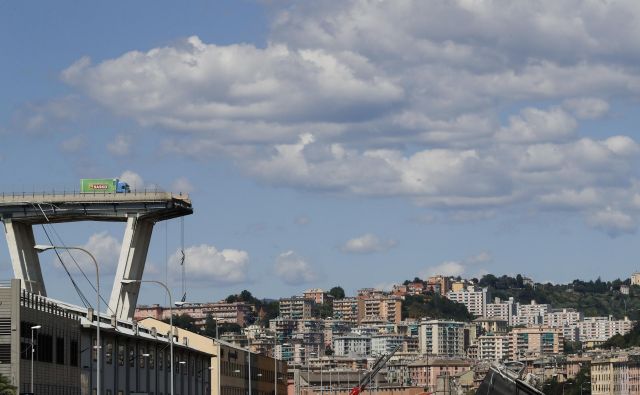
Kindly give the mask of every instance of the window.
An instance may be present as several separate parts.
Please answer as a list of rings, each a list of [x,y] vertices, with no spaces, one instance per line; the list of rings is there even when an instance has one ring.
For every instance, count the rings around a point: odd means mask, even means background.
[[[53,338],[51,335],[43,333],[38,333],[37,338],[38,340],[36,346],[36,356],[38,361],[52,363],[53,361]]]
[[[108,341],[106,345],[105,354],[106,365],[107,364],[112,364],[113,360],[113,343],[110,341]]]
[[[0,364],[10,364],[11,362],[11,344],[0,344]]]
[[[79,347],[77,339],[71,339],[70,344],[70,365],[76,367],[79,365]]]
[[[139,350],[139,366],[140,368],[144,368],[145,366],[145,361],[147,357],[145,357],[145,349],[144,347],[140,347]]]
[[[56,337],[56,363],[62,365],[64,365],[65,361],[64,354],[65,349],[64,348],[64,338],[62,337]]]
[[[130,346],[129,349],[129,365],[130,367],[134,367],[135,365],[135,350],[133,346]]]
[[[148,365],[149,369],[154,369],[155,367],[155,351],[153,348],[149,350],[149,358]]]
[[[164,353],[163,351],[159,351],[158,356],[158,370],[163,369]]]
[[[125,352],[125,346],[123,345],[118,345],[118,365],[120,366],[124,366]]]

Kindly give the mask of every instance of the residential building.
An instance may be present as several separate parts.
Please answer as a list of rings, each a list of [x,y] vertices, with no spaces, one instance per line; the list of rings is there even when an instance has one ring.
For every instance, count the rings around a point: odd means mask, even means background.
[[[575,309],[571,308],[564,308],[562,309],[555,309],[549,312],[544,315],[543,324],[549,327],[556,327],[560,328],[570,326],[574,326],[579,322],[583,320],[583,314]]]
[[[501,334],[507,333],[508,326],[508,322],[503,319],[495,317],[483,318],[485,317],[479,317],[473,321],[484,333]]]
[[[432,359],[430,358],[414,362],[408,364],[408,373],[411,381],[411,385],[425,387],[425,392],[430,393],[435,388],[438,377],[446,376],[451,377],[470,370],[472,365],[471,360],[459,359]]]
[[[547,355],[558,354],[563,351],[564,341],[562,331],[557,328],[552,328],[541,326],[535,327],[515,328],[509,333],[510,341],[510,358],[517,360],[528,356],[537,357]]]
[[[420,322],[419,335],[419,343],[420,353],[429,355],[453,357],[464,355],[465,337],[465,323],[461,322],[444,320],[423,320]]]
[[[322,289],[314,288],[316,289],[311,289],[307,290],[303,293],[303,297],[307,299],[313,300],[315,303],[320,305],[334,298]]]
[[[391,323],[399,323],[401,320],[401,310],[402,302],[400,297],[379,295],[376,295],[369,296],[363,296],[358,298],[358,322],[366,321],[372,324],[376,321],[382,323],[390,322]]]
[[[479,336],[476,343],[477,347],[477,358],[481,360],[501,361],[509,357],[510,336],[505,334],[503,335],[490,333],[486,335]]]
[[[513,297],[509,297],[508,301],[502,301],[500,298],[496,297],[493,303],[488,303],[486,306],[486,311],[484,316],[488,318],[498,318],[506,321],[508,326],[514,326],[515,316],[516,318],[518,304],[515,302]]]
[[[451,291],[446,294],[447,298],[458,303],[464,304],[469,312],[476,317],[481,317],[485,315],[486,307],[489,297],[487,288],[480,288],[470,284],[467,288],[457,291]]]
[[[300,296],[293,296],[289,298],[281,298],[279,301],[279,309],[280,317],[287,319],[295,319],[293,320],[307,319],[312,317],[312,309],[314,302],[312,299],[308,299]]]
[[[580,341],[585,342],[595,340],[600,340],[604,341],[617,334],[623,335],[631,331],[634,323],[626,317],[622,320],[616,320],[611,316],[606,317],[585,317],[582,322],[577,323]]]
[[[640,285],[640,272],[636,272],[631,275],[631,285]]]
[[[449,278],[441,275],[436,275],[428,278],[426,282],[427,282],[427,289],[437,294],[444,295],[449,291],[450,287],[450,283]]]
[[[346,298],[342,299],[333,301],[333,317],[334,319],[346,321],[354,323],[358,322],[358,300],[355,298]]]
[[[137,307],[134,315],[134,319],[141,320],[148,317],[154,318],[159,320],[168,319],[170,314],[179,315],[186,314],[195,319],[195,325],[202,329],[206,323],[207,316],[211,316],[217,323],[229,323],[244,326],[253,321],[254,314],[252,306],[244,302],[222,302],[204,303],[186,303],[172,308],[162,307],[157,304],[149,306],[141,306]]]
[[[336,336],[333,341],[333,350],[335,356],[358,356],[362,357],[370,355],[371,351],[371,337],[354,334],[346,334],[348,335]]]
[[[401,335],[389,334],[384,334],[378,335],[371,336],[371,356],[379,356],[384,355],[389,353],[398,346],[402,346],[405,341],[405,336]]]
[[[513,325],[519,325],[532,326],[543,325],[545,316],[551,309],[551,305],[547,304],[538,304],[535,300],[531,300],[530,304],[517,304],[517,314],[513,321]]]
[[[623,353],[619,353],[615,355],[608,355],[592,358],[590,371],[591,389],[590,393],[594,395],[626,394],[631,395],[640,395],[640,355],[636,354]]]

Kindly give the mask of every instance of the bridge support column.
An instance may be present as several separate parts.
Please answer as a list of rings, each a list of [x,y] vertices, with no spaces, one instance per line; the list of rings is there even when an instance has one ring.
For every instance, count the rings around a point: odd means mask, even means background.
[[[37,252],[34,248],[35,244],[35,240],[32,225],[13,221],[10,219],[4,219],[5,234],[7,242],[15,277],[21,280],[21,284],[22,288],[30,292],[44,296],[46,296],[46,291],[42,275],[41,268]]]
[[[149,220],[140,220],[134,216],[129,216],[127,222],[122,247],[114,280],[113,287],[109,303],[109,308],[114,312],[118,319],[129,320],[133,318],[137,302],[140,284],[130,284],[126,285],[122,284],[121,280],[141,280],[143,273],[154,224],[154,222]]]

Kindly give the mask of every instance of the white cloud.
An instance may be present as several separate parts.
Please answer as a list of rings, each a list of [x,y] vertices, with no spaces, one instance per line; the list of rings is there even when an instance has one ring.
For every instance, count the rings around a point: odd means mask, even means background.
[[[481,268],[477,268],[477,264],[487,263],[493,260],[491,254],[487,251],[482,251],[475,255],[467,257],[465,259],[458,261],[445,261],[437,265],[428,267],[419,274],[424,278],[435,275],[454,276],[461,276],[466,273],[469,267],[473,267],[476,272],[481,273],[487,271]]]
[[[599,118],[606,114],[609,110],[609,104],[604,100],[597,98],[577,98],[575,99],[569,99],[564,102],[564,106],[568,109],[573,112],[575,116],[581,119],[594,119]]]
[[[356,238],[351,239],[345,242],[341,247],[341,251],[348,253],[359,253],[363,254],[386,251],[391,248],[395,247],[398,243],[394,240],[382,240],[372,234],[368,233]]]
[[[172,185],[172,191],[176,193],[188,193],[186,194],[193,192],[195,189],[193,185],[189,180],[188,178],[184,177],[180,177],[174,181]]]
[[[82,150],[86,147],[86,136],[82,135],[77,135],[73,137],[63,141],[60,145],[60,147],[64,152],[69,153],[76,153]]]
[[[295,224],[302,226],[305,226],[311,223],[311,219],[307,216],[302,215],[295,218]]]
[[[607,207],[609,208],[592,213],[587,220],[590,226],[601,230],[613,237],[627,233],[635,233],[638,226],[637,221],[629,215],[623,212]]]
[[[288,251],[280,254],[276,259],[274,267],[276,275],[285,283],[291,285],[300,285],[314,282],[318,277],[318,275],[308,262],[302,257],[297,254],[293,251]]]
[[[344,0],[306,3],[276,10],[271,32],[264,49],[251,45],[215,45],[194,37],[174,44],[143,51],[131,51],[95,64],[83,57],[62,72],[63,80],[114,113],[136,120],[143,126],[170,134],[161,142],[164,153],[209,159],[227,156],[249,175],[265,183],[307,190],[320,190],[360,196],[401,196],[450,220],[479,220],[506,212],[505,206],[529,211],[562,209],[583,216],[592,227],[608,232],[605,219],[593,219],[609,208],[637,223],[640,213],[632,197],[637,193],[639,145],[628,135],[596,138],[580,135],[586,122],[610,113],[609,103],[626,103],[640,94],[640,22],[640,6],[629,0],[614,2],[589,1],[504,3],[455,0],[435,4],[418,0],[383,1]],[[30,123],[41,125],[37,117]]]
[[[120,175],[119,179],[129,184],[130,188],[133,190],[140,190],[146,188],[143,178],[138,174],[130,170],[126,170]]]
[[[228,285],[242,283],[247,281],[249,264],[249,256],[246,251],[231,249],[218,250],[215,246],[204,244],[192,246],[185,249],[185,270],[188,281],[200,285]],[[170,258],[170,263],[173,271],[177,276],[181,269],[180,264],[182,256],[180,251],[176,251]]]
[[[88,241],[82,246],[87,250],[95,257],[100,267],[101,273],[114,273],[117,266],[118,259],[121,249],[121,242],[107,232],[103,231],[90,236]],[[92,262],[85,262],[83,269],[94,270]],[[79,256],[75,258],[78,259]]]
[[[111,155],[116,156],[126,156],[130,155],[131,151],[131,146],[132,142],[130,136],[122,134],[117,134],[112,142],[107,144],[107,149]]]

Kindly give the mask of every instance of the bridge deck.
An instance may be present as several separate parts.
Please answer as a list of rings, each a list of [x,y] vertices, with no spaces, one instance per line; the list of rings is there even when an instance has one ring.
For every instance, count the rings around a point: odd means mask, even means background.
[[[148,191],[138,191],[129,193],[84,193],[74,192],[44,193],[0,193],[0,218],[33,224],[81,221],[89,220],[94,221],[106,221],[125,222],[129,214],[136,214],[142,219],[148,219],[159,221],[192,214],[193,210],[190,199],[187,195],[178,195],[166,192]]]

